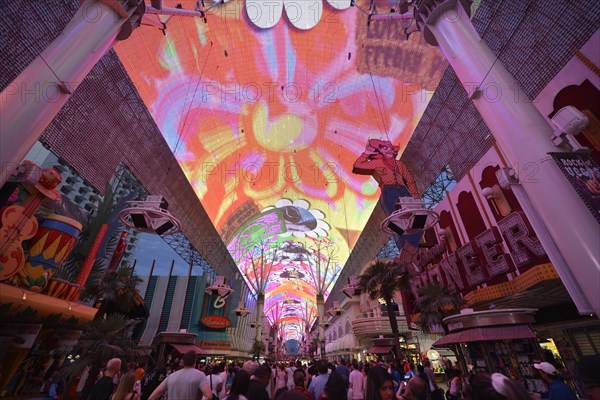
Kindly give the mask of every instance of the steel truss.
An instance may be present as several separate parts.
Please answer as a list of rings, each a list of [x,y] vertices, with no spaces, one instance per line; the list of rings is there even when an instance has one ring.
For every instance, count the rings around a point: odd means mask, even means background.
[[[450,169],[449,165],[445,165],[442,169],[438,175],[424,193],[421,199],[425,202],[425,207],[430,209],[435,207],[441,200],[443,200],[446,194],[446,191],[456,184],[456,180],[455,182],[452,171]]]

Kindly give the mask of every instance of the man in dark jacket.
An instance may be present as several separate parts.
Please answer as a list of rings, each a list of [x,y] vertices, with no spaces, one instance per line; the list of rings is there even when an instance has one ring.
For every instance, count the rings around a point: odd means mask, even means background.
[[[272,373],[271,369],[266,365],[260,365],[254,372],[251,378],[249,386],[248,394],[246,397],[253,400],[269,400],[269,397],[266,388],[270,381]]]
[[[114,389],[114,385],[113,380],[115,375],[120,371],[121,367],[121,360],[118,358],[113,358],[107,362],[105,375],[95,383],[90,394],[89,400],[108,400],[113,393]]]
[[[153,391],[164,381],[167,376],[167,372],[165,368],[161,366],[155,366],[151,361],[147,367],[147,373],[143,377],[141,381],[141,400],[147,400]]]

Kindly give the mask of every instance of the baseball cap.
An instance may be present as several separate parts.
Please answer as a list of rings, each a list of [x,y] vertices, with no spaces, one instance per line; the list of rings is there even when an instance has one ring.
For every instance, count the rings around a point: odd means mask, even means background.
[[[557,369],[551,364],[547,362],[543,362],[541,363],[534,363],[534,368],[535,368],[544,372],[550,375],[558,375],[559,373]]]

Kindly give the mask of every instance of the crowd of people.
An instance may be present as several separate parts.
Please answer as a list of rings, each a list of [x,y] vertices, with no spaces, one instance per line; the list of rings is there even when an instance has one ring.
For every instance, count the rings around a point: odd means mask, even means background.
[[[158,368],[149,363],[145,370],[134,364],[129,366],[129,371],[120,375],[121,360],[116,358],[109,361],[103,374],[94,384],[89,400],[191,400],[195,399],[214,400],[454,400],[462,399],[479,400],[532,400],[540,397],[527,392],[521,384],[499,373],[489,374],[485,373],[463,376],[458,369],[447,369],[444,384],[439,384],[427,360],[416,366],[409,362],[396,363],[343,361],[333,364],[325,360],[313,361],[306,365],[299,362],[283,362],[271,364],[260,364],[254,361],[239,363],[206,365],[197,361],[196,352],[190,351],[172,363]],[[557,370],[549,362],[534,365],[549,387],[548,398],[555,400],[577,400],[575,394],[562,380]],[[584,359],[580,371],[588,392],[589,399],[600,400],[599,356],[591,360]],[[595,372],[589,374],[590,368],[596,368]]]

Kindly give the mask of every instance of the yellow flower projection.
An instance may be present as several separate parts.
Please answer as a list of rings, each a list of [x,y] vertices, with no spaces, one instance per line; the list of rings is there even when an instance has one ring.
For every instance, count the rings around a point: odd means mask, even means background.
[[[165,34],[151,29],[137,29],[130,40],[117,44],[116,50],[207,212],[244,276],[249,280],[249,254],[257,244],[267,242],[279,247],[297,243],[310,247],[312,241],[328,240],[336,249],[336,259],[327,279],[329,290],[353,248],[379,197],[379,188],[371,177],[352,174],[352,165],[364,150],[369,137],[390,140],[403,150],[426,104],[420,91],[398,79],[360,72],[355,61],[362,48],[357,41],[357,9],[335,10],[324,2],[324,15],[313,29],[301,30],[282,20],[271,28],[262,30],[249,21],[241,6],[235,12],[209,16],[207,24],[201,19],[173,17]],[[315,306],[315,290],[311,275],[315,265],[296,253],[282,249],[273,280],[267,285],[265,309],[269,311],[285,292],[299,301],[297,309]],[[286,320],[294,332],[301,321],[288,316]],[[297,274],[285,273],[292,265]],[[165,6],[176,6],[176,2],[165,1]]]

